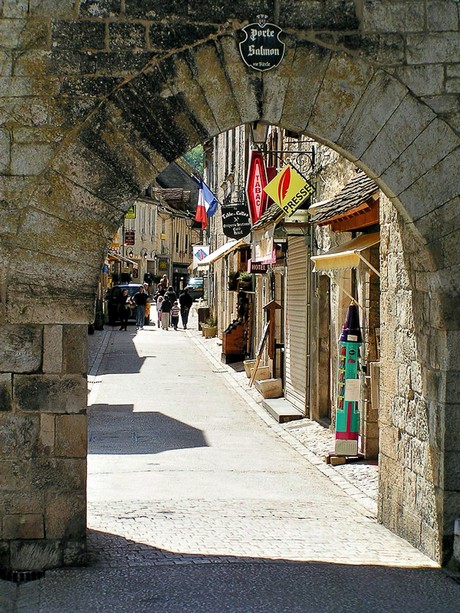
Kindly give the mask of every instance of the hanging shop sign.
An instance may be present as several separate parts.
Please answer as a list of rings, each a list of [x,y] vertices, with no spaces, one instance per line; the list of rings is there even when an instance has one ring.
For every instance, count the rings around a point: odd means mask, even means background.
[[[253,240],[252,245],[252,263],[272,264],[276,263],[276,249],[273,238],[275,225],[255,230],[253,231],[252,236]]]
[[[125,219],[136,219],[136,205],[132,205],[128,210],[125,215]]]
[[[126,232],[125,230],[124,243],[126,245],[134,245],[135,243],[135,231],[127,230]]]
[[[202,260],[209,255],[210,251],[210,249],[209,245],[194,245],[193,248],[193,269],[195,269]]]
[[[251,221],[248,207],[246,202],[238,202],[234,203],[223,203],[221,206],[223,231],[224,235],[230,238],[239,239],[249,234],[251,227]]]
[[[268,197],[264,190],[268,183],[267,172],[262,152],[253,149],[250,153],[246,186],[246,192],[252,224],[255,224],[265,211],[267,205]]]
[[[161,272],[165,272],[168,270],[169,264],[168,258],[164,258],[160,257],[158,260],[158,271]]]
[[[287,165],[275,177],[264,189],[264,190],[280,207],[289,218],[305,201],[316,189],[291,166]]]
[[[240,52],[243,61],[250,67],[259,71],[266,71],[274,68],[280,64],[284,56],[285,50],[285,44],[281,41],[279,37],[283,30],[272,23],[266,23],[266,15],[258,15],[259,22],[250,24],[240,30],[245,35],[245,39],[239,44]]]
[[[269,265],[264,263],[258,262],[254,262],[251,257],[248,261],[248,271],[249,273],[260,274],[264,274],[268,271],[268,267]]]

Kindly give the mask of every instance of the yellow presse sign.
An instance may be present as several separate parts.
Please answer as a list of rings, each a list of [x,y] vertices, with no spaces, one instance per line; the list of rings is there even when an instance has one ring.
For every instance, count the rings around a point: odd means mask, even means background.
[[[292,215],[297,209],[314,191],[314,187],[307,181],[291,166],[289,164],[276,175],[272,181],[265,186],[264,190],[280,207],[288,216]]]
[[[125,215],[125,219],[136,219],[136,205],[132,205],[128,210]]]

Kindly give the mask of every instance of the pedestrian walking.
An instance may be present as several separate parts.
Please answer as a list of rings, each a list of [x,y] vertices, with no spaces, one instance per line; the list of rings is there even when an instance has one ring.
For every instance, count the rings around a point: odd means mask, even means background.
[[[171,303],[172,305],[176,299],[177,301],[177,295],[173,287],[171,286],[169,286],[165,294],[165,296],[167,295]]]
[[[144,290],[147,295],[147,299],[145,307],[144,321],[144,325],[149,325],[150,321],[151,299],[150,289],[148,284],[144,282]]]
[[[165,295],[161,306],[161,310],[162,316],[161,314],[162,327],[165,331],[169,329],[170,319],[170,313],[172,306],[172,304],[167,295]]]
[[[143,286],[141,285],[138,290],[138,292],[134,295],[133,300],[136,305],[136,326],[137,330],[144,328],[145,312],[148,295],[145,291]]]
[[[162,304],[164,299],[163,295],[158,295],[156,302],[157,318],[157,324],[159,329],[161,328],[162,320],[161,321],[162,315]]]
[[[120,331],[126,331],[127,329],[128,318],[130,314],[131,310],[130,303],[131,305],[131,298],[130,300],[128,289],[124,289],[120,295],[119,300],[119,305],[118,312],[121,325]]]
[[[166,274],[163,274],[162,278],[160,279],[160,283],[161,283],[165,291],[168,289],[169,285],[170,285],[169,280]]]
[[[189,292],[189,288],[185,286],[183,293],[179,297],[180,311],[183,328],[187,329],[188,320],[189,314],[190,309],[193,303],[193,299]]]
[[[177,330],[179,321],[180,308],[178,300],[175,300],[171,308],[170,314],[171,320],[171,325],[173,326],[174,330]]]

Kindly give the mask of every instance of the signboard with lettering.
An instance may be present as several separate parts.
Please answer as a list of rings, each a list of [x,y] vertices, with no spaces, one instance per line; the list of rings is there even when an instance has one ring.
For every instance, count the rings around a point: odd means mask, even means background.
[[[223,231],[224,235],[230,238],[239,239],[250,233],[251,227],[251,223],[249,211],[246,202],[238,202],[234,203],[223,203],[221,206]]]
[[[316,189],[306,180],[291,166],[287,164],[263,190],[277,203],[287,216],[291,216],[305,201]]]
[[[249,159],[247,180],[246,185],[246,193],[248,200],[252,224],[255,224],[265,211],[267,205],[268,197],[264,190],[268,183],[267,172],[262,152],[255,150],[251,150]]]
[[[125,219],[136,219],[136,205],[132,205],[128,210],[125,215]]]
[[[249,258],[248,263],[248,271],[249,273],[262,274],[266,273],[268,270],[268,264],[259,262],[256,262]]]
[[[245,39],[239,45],[240,49],[240,53],[244,62],[250,67],[259,71],[266,71],[274,68],[279,65],[284,56],[285,48],[285,44],[281,41],[279,37],[283,30],[272,23],[268,23],[264,20],[265,16],[259,16],[260,20],[259,23],[251,23],[240,30],[245,34]]]
[[[126,232],[125,230],[124,243],[126,245],[134,245],[135,243],[135,231],[127,230]]]

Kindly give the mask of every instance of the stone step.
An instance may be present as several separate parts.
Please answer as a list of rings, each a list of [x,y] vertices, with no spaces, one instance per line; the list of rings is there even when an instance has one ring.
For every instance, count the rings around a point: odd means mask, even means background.
[[[295,420],[301,419],[305,416],[288,401],[284,398],[275,398],[271,399],[265,399],[262,401],[262,405],[273,418],[279,423],[283,423]]]

